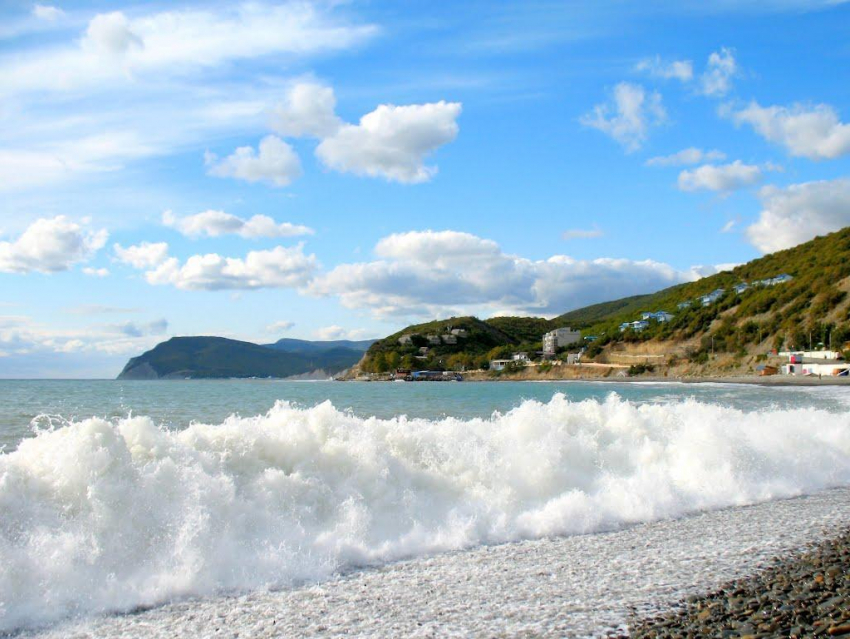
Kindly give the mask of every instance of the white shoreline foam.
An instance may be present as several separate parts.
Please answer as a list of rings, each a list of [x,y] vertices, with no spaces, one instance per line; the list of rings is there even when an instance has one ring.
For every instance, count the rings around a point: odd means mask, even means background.
[[[128,610],[178,598],[328,579],[340,570],[507,541],[613,530],[636,523],[675,518],[695,512],[795,496],[850,484],[850,415],[813,409],[744,411],[690,400],[657,404],[634,404],[612,395],[605,401],[570,402],[561,394],[546,403],[531,401],[489,419],[363,419],[325,403],[305,410],[282,402],[263,416],[230,418],[220,425],[194,424],[180,432],[162,430],[143,416],[110,422],[93,418],[45,432],[0,459],[0,631],[57,620],[69,615]]]

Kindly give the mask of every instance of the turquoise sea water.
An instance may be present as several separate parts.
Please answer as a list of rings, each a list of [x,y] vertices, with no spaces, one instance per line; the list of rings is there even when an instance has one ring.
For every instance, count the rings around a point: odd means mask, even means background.
[[[278,401],[288,401],[306,409],[329,400],[337,409],[350,411],[357,416],[387,418],[404,415],[414,418],[437,419],[447,416],[462,418],[489,417],[494,411],[506,412],[528,399],[546,402],[559,392],[574,402],[589,399],[603,400],[612,393],[635,403],[668,403],[690,398],[703,402],[746,410],[803,408],[814,407],[837,412],[845,411],[850,405],[850,388],[782,388],[717,384],[582,382],[531,382],[393,383],[291,382],[267,380],[195,380],[173,381],[59,380],[0,380],[0,446],[9,452],[23,438],[32,436],[36,428],[47,428],[92,417],[115,419],[131,415],[151,417],[155,423],[169,429],[182,429],[194,422],[217,424],[232,415],[248,417],[266,413]]]

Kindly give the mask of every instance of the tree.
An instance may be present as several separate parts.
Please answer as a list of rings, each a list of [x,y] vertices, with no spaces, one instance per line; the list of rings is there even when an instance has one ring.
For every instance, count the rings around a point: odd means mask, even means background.
[[[383,351],[379,351],[373,356],[372,361],[372,368],[373,372],[380,373],[385,373],[388,369],[388,365],[387,361],[386,356]]]
[[[386,360],[387,370],[394,371],[399,368],[401,358],[397,351],[390,351],[386,356]]]

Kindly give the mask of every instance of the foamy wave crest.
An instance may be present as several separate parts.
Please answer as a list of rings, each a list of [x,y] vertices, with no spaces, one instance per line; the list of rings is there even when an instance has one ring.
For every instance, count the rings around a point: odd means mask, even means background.
[[[474,420],[361,419],[325,403],[306,410],[281,402],[265,415],[249,418],[232,417],[219,425],[195,424],[180,432],[165,431],[143,416],[111,422],[96,418],[68,424],[23,442],[17,450],[0,456],[0,628],[6,630],[80,613],[131,609],[179,597],[327,577],[338,569],[475,545],[548,535],[586,533],[703,510],[790,496],[850,483],[850,416],[815,410],[747,412],[693,401],[639,406],[612,395],[605,401],[571,402],[558,394],[548,403],[528,401],[510,412]]]

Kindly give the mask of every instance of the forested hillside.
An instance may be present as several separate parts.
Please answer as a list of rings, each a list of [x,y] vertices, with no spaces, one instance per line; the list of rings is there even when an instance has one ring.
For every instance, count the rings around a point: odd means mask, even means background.
[[[686,342],[693,345],[688,354],[695,361],[706,360],[709,350],[743,355],[753,349],[808,348],[820,345],[842,350],[850,337],[848,281],[850,274],[850,227],[697,281],[672,287],[653,294],[635,296],[570,311],[553,319],[517,317],[498,317],[483,321],[473,317],[456,318],[411,326],[373,344],[360,366],[366,371],[381,372],[400,366],[404,368],[455,369],[485,366],[490,359],[508,357],[513,351],[538,351],[543,333],[566,325],[580,329],[588,339],[587,359],[602,355],[608,346],[627,342]],[[664,311],[674,316],[667,322],[649,321],[645,328],[620,330],[621,324],[640,320],[642,312]],[[452,329],[466,330],[466,335],[451,343],[433,338],[452,333]],[[704,306],[699,298],[723,288],[717,299]],[[759,283],[785,273],[791,280],[768,285]],[[745,284],[749,287],[737,293],[735,286]],[[688,309],[679,305],[690,301]]]

